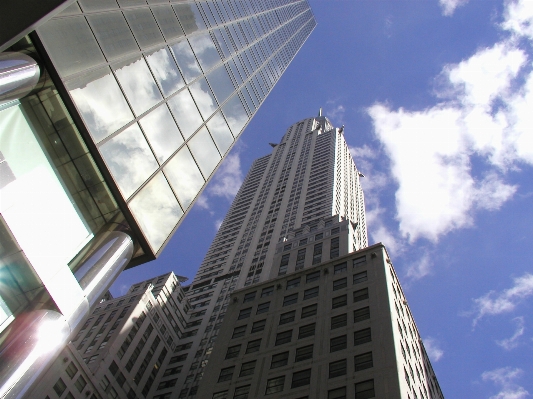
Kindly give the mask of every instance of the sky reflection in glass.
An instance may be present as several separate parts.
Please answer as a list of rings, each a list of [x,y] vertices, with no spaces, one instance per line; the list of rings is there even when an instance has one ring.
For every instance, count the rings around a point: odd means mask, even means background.
[[[203,122],[203,121],[188,90],[183,90],[168,101],[171,110],[185,139],[188,139],[198,128]]]
[[[207,179],[220,161],[221,157],[208,131],[204,126],[189,140],[188,145],[201,170],[206,180]]]
[[[165,97],[166,97],[182,88],[185,84],[177,66],[167,47],[161,49],[146,56],[149,65]]]
[[[195,162],[190,153],[188,148],[184,146],[167,164],[163,169],[167,177],[169,182],[177,196],[183,208],[187,209],[200,190],[203,186],[205,182]]]

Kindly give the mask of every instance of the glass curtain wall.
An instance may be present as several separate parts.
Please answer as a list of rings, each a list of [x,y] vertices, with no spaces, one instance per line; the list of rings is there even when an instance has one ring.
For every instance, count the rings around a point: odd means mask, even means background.
[[[39,28],[37,32],[101,156],[110,171],[115,183],[155,254],[160,251],[216,168],[316,25],[307,0],[221,0],[192,2],[156,0],[80,0]]]

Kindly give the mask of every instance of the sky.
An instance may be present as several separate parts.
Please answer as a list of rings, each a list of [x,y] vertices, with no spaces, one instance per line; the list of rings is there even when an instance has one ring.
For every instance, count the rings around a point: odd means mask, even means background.
[[[383,242],[387,247],[446,398],[523,399],[533,397],[533,208],[531,204],[533,197],[533,0],[308,0],[319,23],[227,157],[158,260],[123,272],[113,287],[113,295],[121,295],[132,283],[171,271],[192,279],[253,160],[271,152],[268,142],[278,142],[290,124],[317,114],[320,107],[335,126],[345,125],[345,137],[357,165],[362,173],[370,243]]]

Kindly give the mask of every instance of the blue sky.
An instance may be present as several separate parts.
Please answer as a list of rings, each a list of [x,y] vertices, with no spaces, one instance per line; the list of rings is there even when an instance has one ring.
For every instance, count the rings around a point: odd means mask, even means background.
[[[345,136],[359,169],[365,174],[364,185],[370,242],[383,242],[389,250],[446,398],[475,398],[520,399],[533,397],[533,267],[533,206],[533,67],[533,1],[468,0],[310,0],[318,25],[172,239],[158,260],[123,273],[112,290],[117,296],[131,283],[169,271],[192,278],[253,159],[271,152],[268,142],[277,142],[291,123],[316,114],[320,106],[336,126],[345,125]]]

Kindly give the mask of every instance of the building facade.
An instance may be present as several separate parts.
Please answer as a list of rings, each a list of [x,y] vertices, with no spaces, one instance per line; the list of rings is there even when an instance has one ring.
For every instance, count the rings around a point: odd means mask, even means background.
[[[354,398],[443,399],[442,393],[401,287],[386,250],[381,243],[316,265],[307,265],[302,269],[234,292],[198,392],[198,397],[214,399],[280,397],[289,399],[320,398],[337,399]],[[334,224],[326,228],[318,229],[314,235],[325,236],[328,231],[331,237],[348,235],[349,231]],[[298,258],[291,255],[288,268],[295,271]],[[289,254],[283,242],[276,247],[280,254]]]
[[[122,269],[156,259],[234,143],[312,31],[316,23],[306,0],[218,0],[208,1],[84,0],[46,3],[54,6],[29,24],[31,32],[0,52],[0,233],[1,241],[0,330],[1,338],[0,357],[18,360],[14,363],[0,361],[0,395],[12,391],[17,398],[19,382],[27,388],[49,360],[40,361],[24,371],[31,351],[39,345],[40,326],[50,321],[65,340],[85,318]],[[34,345],[20,345],[5,336],[21,337],[23,331]],[[31,7],[30,17],[42,7]],[[6,8],[23,7],[23,1]]]

